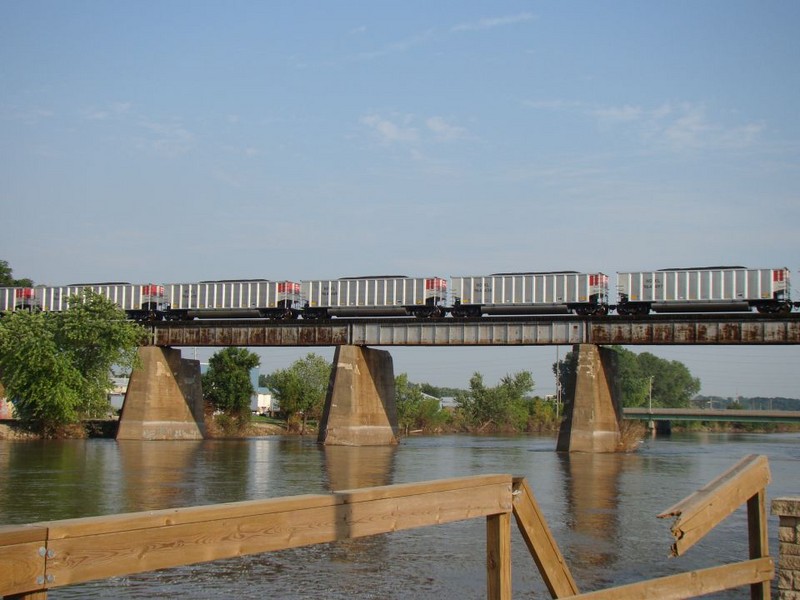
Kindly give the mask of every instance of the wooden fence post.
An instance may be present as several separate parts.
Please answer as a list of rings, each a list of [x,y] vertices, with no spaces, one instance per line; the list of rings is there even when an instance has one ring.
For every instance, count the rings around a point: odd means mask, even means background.
[[[510,513],[501,513],[487,516],[487,596],[488,600],[511,600],[512,596],[511,589],[511,558]]]
[[[749,553],[750,559],[755,559],[769,556],[769,550],[767,530],[766,499],[766,491],[762,488],[758,493],[752,496],[747,502]],[[769,600],[771,596],[770,581],[763,581],[758,583],[751,584],[751,600]]]

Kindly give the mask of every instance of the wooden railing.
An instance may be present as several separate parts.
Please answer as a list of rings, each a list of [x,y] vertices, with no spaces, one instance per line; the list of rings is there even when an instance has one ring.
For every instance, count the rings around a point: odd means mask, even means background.
[[[636,600],[648,599],[669,600],[695,597],[733,588],[750,585],[751,599],[767,600],[771,597],[769,583],[774,576],[774,562],[768,555],[768,549],[765,489],[770,479],[767,457],[751,455],[745,458],[701,489],[660,514],[660,518],[677,517],[671,529],[676,542],[672,545],[672,554],[679,557],[742,504],[747,503],[749,550],[750,560],[686,572],[574,596],[583,600]]]
[[[749,457],[721,477],[660,516],[676,516],[674,553],[680,554],[738,506],[741,500],[748,503],[751,560],[580,595],[576,584],[526,481],[509,475],[489,475],[343,491],[324,495],[310,495],[38,523],[29,525],[0,527],[0,596],[21,599],[46,599],[48,589],[95,580],[307,545],[331,542],[475,518],[486,518],[487,596],[490,600],[511,599],[511,519],[512,515],[553,598],[682,598],[750,584],[752,598],[768,598],[774,566],[767,554],[766,520],[764,490],[770,474],[764,457]]]

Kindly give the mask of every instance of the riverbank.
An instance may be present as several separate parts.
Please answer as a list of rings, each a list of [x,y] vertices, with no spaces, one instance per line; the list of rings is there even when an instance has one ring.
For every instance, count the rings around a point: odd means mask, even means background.
[[[800,426],[788,424],[753,424],[710,422],[698,422],[684,425],[671,427],[673,432],[742,433],[790,433],[800,431]],[[214,423],[207,423],[206,434],[207,439],[227,439],[257,437],[276,435],[302,435],[284,423],[252,421],[245,431],[232,433],[223,430]],[[118,420],[94,420],[63,428],[57,435],[50,437],[60,439],[115,438],[118,424]],[[16,420],[0,420],[0,440],[32,440],[43,439],[40,434],[26,430]],[[418,430],[405,433],[402,437],[419,435],[478,434],[510,434],[529,435],[535,433],[547,433],[547,431],[468,431],[458,428],[439,428],[435,431]],[[635,448],[644,436],[644,424],[623,428],[624,445]],[[316,431],[308,428],[303,436],[316,436]]]
[[[57,436],[52,436],[60,439],[114,438],[117,430],[118,420],[94,420],[63,428]],[[234,437],[258,437],[290,434],[286,427],[274,423],[252,422],[245,431],[232,436],[212,426],[207,427],[207,437],[211,439],[224,439]],[[18,440],[22,441],[42,439],[43,435],[27,430],[16,421],[12,420],[1,420],[0,425],[0,440]]]

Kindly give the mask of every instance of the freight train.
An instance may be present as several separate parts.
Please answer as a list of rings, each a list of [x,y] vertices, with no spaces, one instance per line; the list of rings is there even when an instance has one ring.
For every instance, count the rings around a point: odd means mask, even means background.
[[[460,319],[497,315],[573,314],[585,316],[602,316],[614,311],[621,316],[644,316],[654,312],[705,312],[756,311],[767,314],[784,315],[800,305],[791,301],[790,271],[786,268],[705,267],[616,273],[617,301],[612,303],[609,296],[609,277],[602,272],[584,273],[572,271],[509,273],[475,276],[453,276],[449,280],[439,277],[373,276],[322,280],[272,281],[263,279],[210,281],[162,284],[135,284],[120,282],[30,287],[0,288],[0,313],[22,310],[63,311],[69,299],[87,288],[110,299],[126,312],[129,318],[139,321],[168,320],[182,321],[198,318],[247,318],[324,320],[335,317],[369,317],[408,316],[423,319],[453,318]]]

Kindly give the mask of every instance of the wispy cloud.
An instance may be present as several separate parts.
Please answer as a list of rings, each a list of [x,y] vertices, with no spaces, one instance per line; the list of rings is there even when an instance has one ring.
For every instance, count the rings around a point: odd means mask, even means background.
[[[678,103],[668,102],[652,107],[629,104],[600,107],[581,102],[560,100],[525,101],[526,106],[534,109],[543,110],[576,112],[592,118],[605,128],[626,128],[640,136],[643,141],[649,144],[661,144],[675,151],[686,151],[696,149],[735,149],[747,147],[755,143],[766,127],[760,122],[737,124],[726,124],[723,115],[709,115],[709,110],[704,103],[682,102]]]
[[[0,106],[0,118],[5,120],[16,121],[28,124],[36,124],[44,120],[52,118],[56,115],[53,110],[34,107],[21,108],[19,107],[4,107]]]
[[[465,138],[467,134],[466,128],[448,123],[444,118],[437,116],[426,119],[425,123],[428,130],[434,134],[437,140],[442,141],[448,141]]]
[[[515,15],[485,18],[472,22],[461,23],[451,27],[450,32],[458,32],[477,31],[518,24],[535,19],[535,15],[528,12]]]
[[[91,108],[84,111],[84,117],[89,120],[100,120],[100,121],[127,114],[129,113],[132,107],[132,103],[128,102],[115,102],[106,107],[100,108]]]
[[[196,146],[195,136],[179,122],[158,122],[144,119],[141,123],[142,128],[150,134],[139,141],[139,146],[168,158],[174,158],[186,154]]]
[[[459,23],[445,30],[434,28],[430,28],[395,42],[389,43],[374,51],[359,53],[356,58],[360,60],[373,60],[388,55],[402,53],[429,42],[438,41],[452,34],[480,31],[519,24],[536,18],[534,14],[526,12],[514,15],[484,18],[476,21]],[[362,33],[365,28],[355,28],[351,33]]]
[[[435,33],[435,29],[430,29],[418,34],[410,36],[402,40],[388,44],[377,50],[358,54],[356,58],[362,60],[371,60],[388,55],[396,54],[405,52],[434,38]]]
[[[416,142],[419,138],[419,134],[417,129],[410,125],[411,117],[404,117],[400,118],[400,122],[384,117],[372,114],[362,117],[360,122],[370,128],[384,143],[407,142]]]
[[[448,142],[468,137],[468,132],[466,128],[460,126],[441,116],[433,116],[422,119],[416,118],[412,115],[386,116],[371,114],[361,118],[360,123],[368,127],[383,143],[390,144],[396,143],[415,144],[429,142]]]

